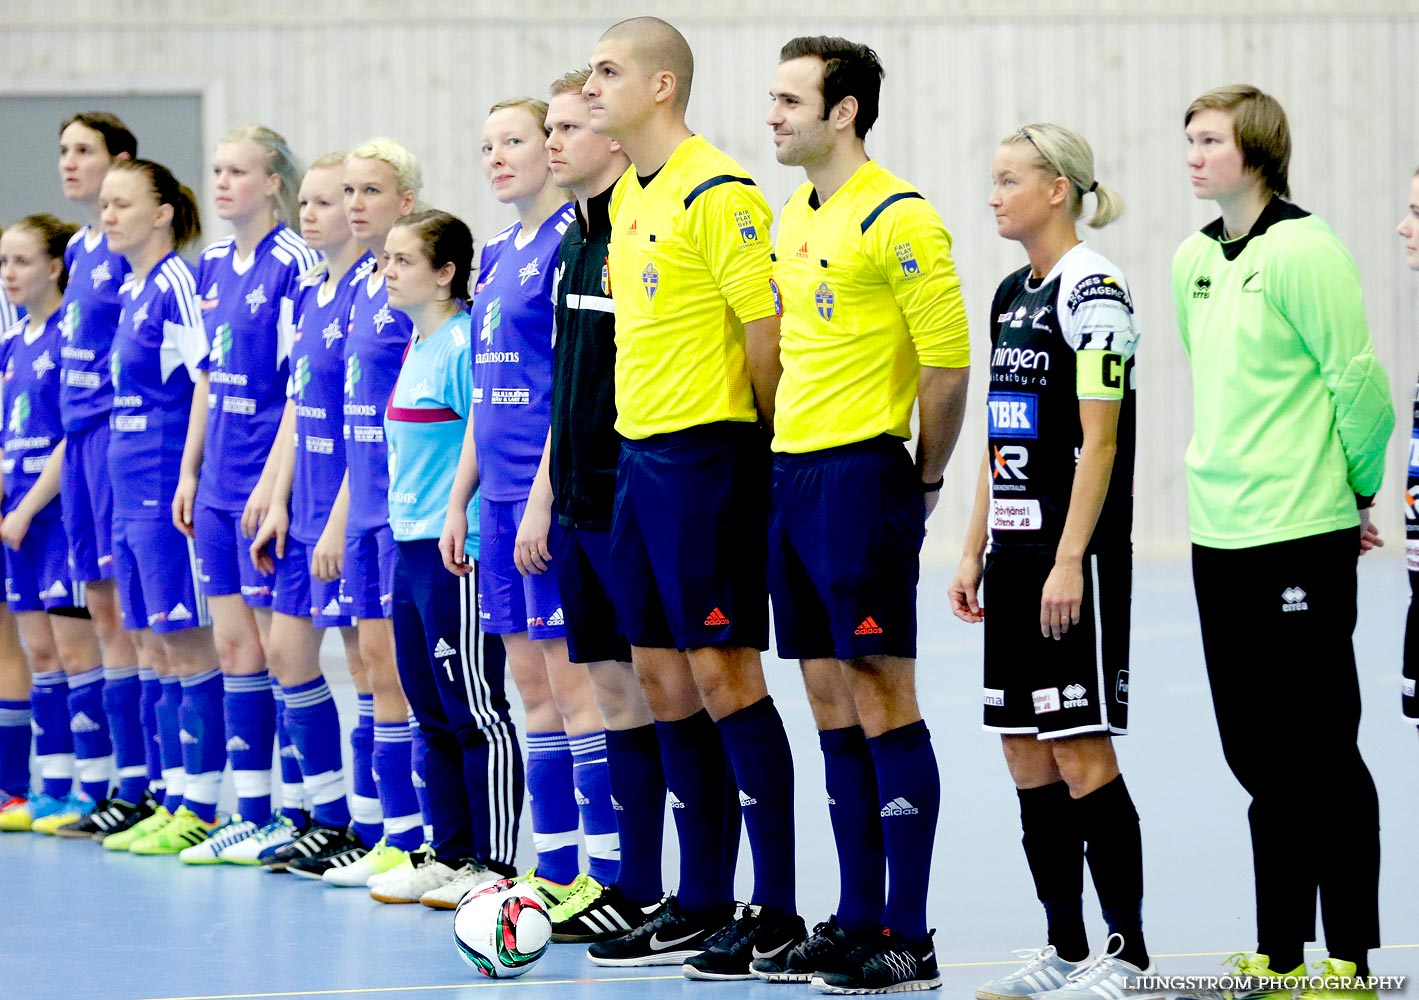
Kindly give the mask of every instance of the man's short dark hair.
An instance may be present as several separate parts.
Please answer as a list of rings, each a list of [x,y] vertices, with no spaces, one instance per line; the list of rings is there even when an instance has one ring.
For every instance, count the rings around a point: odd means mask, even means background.
[[[830,110],[848,96],[854,97],[859,105],[854,127],[858,138],[864,138],[877,119],[879,112],[881,83],[886,74],[875,51],[868,46],[837,36],[797,36],[784,45],[780,54],[780,62],[807,57],[819,58],[824,64],[823,87],[823,119],[827,120]]]

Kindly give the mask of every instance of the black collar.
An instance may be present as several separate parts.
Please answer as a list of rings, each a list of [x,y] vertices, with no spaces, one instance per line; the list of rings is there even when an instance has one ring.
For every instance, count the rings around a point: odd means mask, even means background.
[[[597,235],[608,236],[611,229],[609,214],[609,206],[615,185],[614,183],[603,191],[587,199],[587,209],[589,217],[582,215],[580,203],[574,202],[577,217],[584,239],[589,240]]]
[[[1226,260],[1233,261],[1239,257],[1251,241],[1261,236],[1272,226],[1283,221],[1308,217],[1310,213],[1290,202],[1284,200],[1278,196],[1273,196],[1261,213],[1247,235],[1233,240],[1224,239],[1224,220],[1219,217],[1202,229],[1202,233],[1220,244]]]

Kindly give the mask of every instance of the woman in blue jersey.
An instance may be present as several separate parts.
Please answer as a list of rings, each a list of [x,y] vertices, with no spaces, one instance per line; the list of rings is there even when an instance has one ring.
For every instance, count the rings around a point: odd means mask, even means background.
[[[84,211],[87,222],[71,240],[64,256],[69,273],[63,301],[60,407],[66,440],[60,491],[73,575],[85,583],[86,603],[102,648],[102,714],[87,713],[94,724],[111,732],[118,785],[111,799],[100,802],[89,816],[57,830],[58,836],[100,836],[126,828],[151,813],[154,799],[147,792],[162,790],[161,763],[157,753],[155,707],[162,691],[157,669],[163,666],[157,644],[148,630],[125,631],[113,581],[111,542],[112,496],[107,467],[112,386],[109,375],[109,351],[120,311],[119,291],[130,270],[125,260],[107,246],[99,221],[99,196],[103,177],[114,160],[137,156],[137,140],[122,121],[108,112],[92,111],[69,116],[60,126],[58,169],[65,198]]]
[[[324,762],[307,760],[316,823],[326,828],[320,845],[305,837],[314,854],[290,860],[287,871],[340,885],[363,886],[370,876],[403,861],[403,852],[381,840],[380,805],[369,763],[374,749],[373,697],[359,652],[358,634],[340,602],[342,581],[313,577],[313,549],[331,529],[329,515],[345,475],[343,427],[344,343],[350,305],[373,262],[366,248],[352,238],[343,205],[344,153],[317,159],[302,180],[299,199],[302,235],[309,246],[323,253],[326,259],[303,278],[296,302],[296,333],[292,351],[286,422],[295,430],[278,438],[281,457],[271,508],[251,547],[253,557],[267,569],[273,565],[267,544],[272,542],[278,559],[270,647],[271,668],[299,705],[309,689],[323,686],[318,657],[323,628],[341,627],[346,656],[358,693],[359,719],[351,734],[355,789],[348,811],[355,821],[349,831],[331,807],[345,808],[336,757]],[[390,815],[400,833],[410,832],[417,846],[420,821],[409,775],[407,722],[402,722],[405,735],[403,767],[387,767],[383,783],[403,785],[405,808]],[[343,548],[343,527],[329,542]]]
[[[494,104],[483,128],[482,165],[495,199],[518,210],[518,222],[491,238],[483,248],[474,300],[474,413],[451,498],[443,543],[445,561],[455,573],[469,571],[451,558],[459,551],[460,513],[476,488],[480,494],[481,553],[478,583],[480,621],[486,632],[500,635],[525,710],[529,751],[527,769],[537,863],[527,878],[551,907],[566,898],[578,873],[578,789],[588,834],[614,832],[606,771],[603,726],[586,666],[569,664],[563,612],[554,574],[546,572],[556,531],[550,513],[551,491],[532,489],[545,460],[552,394],[553,290],[562,234],[576,215],[552,177],[544,146],[547,104],[523,97]],[[615,837],[602,836],[588,842],[599,881],[614,879]]]
[[[1419,660],[1419,602],[1415,598],[1419,593],[1419,506],[1419,433],[1419,388],[1416,388],[1412,434],[1409,457],[1405,504],[1406,524],[1406,558],[1410,581],[1411,599],[1406,623],[1402,677],[1402,708],[1405,717],[1419,724]],[[1419,170],[1415,171],[1410,184],[1408,209],[1397,227],[1398,235],[1403,239],[1407,265],[1411,271],[1419,271]]]
[[[372,895],[383,902],[421,902],[433,908],[452,909],[475,885],[512,873],[523,787],[522,763],[505,693],[503,663],[482,657],[472,578],[444,572],[438,546],[455,469],[449,459],[462,439],[472,408],[471,334],[465,299],[471,276],[473,239],[465,223],[449,214],[430,210],[399,220],[385,241],[389,304],[409,318],[414,330],[384,415],[389,474],[389,522],[398,550],[393,589],[393,622],[401,681],[427,741],[426,782],[434,839],[418,867],[373,883]]]
[[[127,830],[105,836],[104,847],[142,854],[174,854],[205,839],[214,827],[225,754],[222,745],[222,682],[205,603],[197,589],[195,550],[171,522],[171,504],[176,492],[198,366],[208,351],[194,272],[175,251],[199,237],[199,218],[194,196],[164,166],[144,159],[117,160],[106,175],[101,190],[101,217],[108,246],[127,260],[132,272],[120,291],[121,311],[109,358],[114,394],[108,464],[113,490],[114,570],[126,626],[147,625],[159,638],[175,678],[165,684],[157,709],[159,743],[166,786],[164,802],[153,814]]]
[[[0,337],[0,371],[3,375],[4,455],[4,492],[0,539],[5,545],[7,603],[18,624],[33,674],[32,704],[36,729],[36,749],[43,782],[42,793],[28,805],[33,830],[49,833],[89,812],[95,799],[106,799],[111,755],[108,737],[90,717],[102,714],[98,644],[94,630],[83,611],[83,587],[71,578],[58,493],[65,444],[59,410],[60,307],[67,276],[62,255],[75,228],[48,215],[33,215],[10,227],[0,237],[0,280],[10,301],[28,313]],[[74,770],[79,780],[70,790]]]
[[[954,614],[966,622],[985,622],[985,728],[998,734],[1017,791],[1025,852],[1047,920],[1047,942],[1022,967],[977,988],[978,1000],[1111,996],[1123,1000],[1162,1000],[1134,984],[1136,976],[1153,972],[1142,929],[1143,866],[1139,819],[1114,754],[1113,735],[1126,733],[1135,408],[1133,359],[1139,333],[1122,270],[1080,240],[1077,230],[1086,197],[1096,200],[1088,225],[1099,229],[1122,214],[1120,197],[1095,180],[1093,152],[1082,137],[1061,125],[1026,124],[1003,140],[993,159],[991,205],[1001,237],[1020,243],[1030,262],[1000,283],[992,307],[992,352],[988,439],[961,565],[948,593]],[[1092,961],[1081,908],[1086,857],[1109,932],[1108,943]],[[984,581],[988,617],[976,597]]]
[[[13,616],[6,609],[0,609],[0,833],[30,830],[32,814],[29,796],[31,732],[32,714],[30,700],[33,685],[30,671]],[[0,282],[0,330],[7,330],[18,321],[23,311],[11,305]]]
[[[294,220],[298,172],[285,138],[261,125],[232,128],[215,148],[210,181],[219,216],[232,225],[233,235],[210,244],[202,253],[197,283],[211,353],[200,365],[179,484],[171,506],[175,527],[195,540],[200,581],[212,615],[213,633],[224,677],[225,744],[237,794],[237,815],[221,837],[184,858],[195,863],[217,860],[214,854],[268,823],[271,817],[271,751],[277,728],[274,698],[261,638],[269,630],[272,576],[258,573],[248,555],[248,544],[268,510],[275,469],[269,458],[285,408],[284,396],[293,331],[293,302],[300,275],[319,259],[287,224]]]

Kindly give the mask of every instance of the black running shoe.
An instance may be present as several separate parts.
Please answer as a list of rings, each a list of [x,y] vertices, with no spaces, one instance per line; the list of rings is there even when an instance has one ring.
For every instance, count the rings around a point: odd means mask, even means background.
[[[55,832],[56,837],[71,839],[92,839],[101,841],[105,836],[125,830],[151,814],[156,804],[146,794],[142,802],[135,804],[116,798],[104,799],[87,816],[58,828]]]
[[[297,857],[289,859],[286,869],[289,873],[314,880],[320,880],[326,871],[350,865],[364,857],[370,851],[351,829],[338,832],[335,837],[330,839],[313,854],[307,857]],[[292,846],[299,844],[299,839]],[[328,831],[334,828],[324,828]]]
[[[567,912],[558,919],[555,909],[551,940],[558,943],[589,943],[606,941],[629,933],[653,917],[662,908],[663,900],[656,900],[644,907],[629,902],[619,888],[613,884],[566,901]]]
[[[845,959],[855,947],[855,942],[837,922],[835,915],[824,922],[817,924],[811,934],[787,951],[773,956],[755,957],[750,969],[756,977],[771,983],[809,983],[815,973],[841,970]]]
[[[738,918],[715,933],[706,944],[704,951],[684,961],[682,972],[686,978],[697,980],[745,980],[753,978],[751,963],[756,960],[781,958],[806,937],[806,929],[802,918],[795,914],[783,914],[758,907],[745,906]]]
[[[307,858],[314,858],[332,845],[344,845],[347,834],[346,829],[327,826],[317,823],[313,824],[296,837],[294,841],[280,848],[269,857],[261,862],[261,868],[273,872],[286,872],[291,861]]]
[[[588,957],[594,964],[611,967],[632,967],[665,965],[678,966],[705,949],[710,939],[733,915],[732,905],[706,913],[691,914],[682,909],[673,895],[655,915],[627,934],[605,941],[592,944],[588,950]]]
[[[864,941],[847,956],[842,967],[835,971],[816,972],[811,981],[815,988],[824,993],[851,995],[866,995],[929,990],[940,988],[941,984],[933,943],[934,930],[918,945],[910,945],[885,930],[879,935],[874,935]]]

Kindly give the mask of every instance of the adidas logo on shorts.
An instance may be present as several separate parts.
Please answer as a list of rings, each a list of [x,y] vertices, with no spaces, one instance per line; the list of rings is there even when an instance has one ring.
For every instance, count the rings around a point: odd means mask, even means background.
[[[1286,612],[1292,612],[1308,610],[1308,604],[1304,601],[1307,595],[1305,591],[1298,587],[1289,587],[1282,592],[1283,603],[1281,611]]]
[[[167,621],[183,621],[192,619],[192,612],[188,609],[182,603],[178,603],[167,613]]]
[[[918,814],[919,810],[903,797],[897,797],[881,809],[879,817],[884,818],[914,815]]]
[[[39,595],[43,598],[62,598],[68,596],[68,590],[63,581],[56,580],[51,586]]]
[[[685,809],[685,804],[672,792],[668,792],[668,798],[671,809]]]
[[[874,617],[869,615],[856,628],[854,634],[860,636],[883,634],[883,629],[876,622]]]
[[[194,736],[184,729],[181,729],[179,735],[181,744],[188,745],[195,745],[199,743],[199,740]]]
[[[730,620],[722,611],[719,607],[715,607],[713,611],[706,617],[704,624],[711,627],[722,626],[726,626],[730,624]]]
[[[546,626],[562,626],[565,624],[563,608],[559,607],[546,619]]]
[[[1062,692],[1064,699],[1063,708],[1082,708],[1088,706],[1087,689],[1078,684],[1071,684],[1064,688]]]
[[[92,733],[101,731],[100,725],[90,718],[86,713],[80,712],[72,717],[70,723],[70,729],[72,733]]]
[[[326,616],[339,616],[341,612],[338,598],[332,598],[323,609],[321,613]]]
[[[297,749],[294,744],[281,748],[279,752],[279,757],[293,759],[298,761],[303,759],[298,749]]]
[[[434,652],[434,657],[438,659],[452,658],[458,654],[441,636],[437,642]]]
[[[752,806],[757,804],[757,799],[750,796],[741,789],[739,792],[739,803],[742,808]]]
[[[245,752],[251,749],[248,743],[239,736],[234,736],[227,741],[225,748],[227,752]]]

